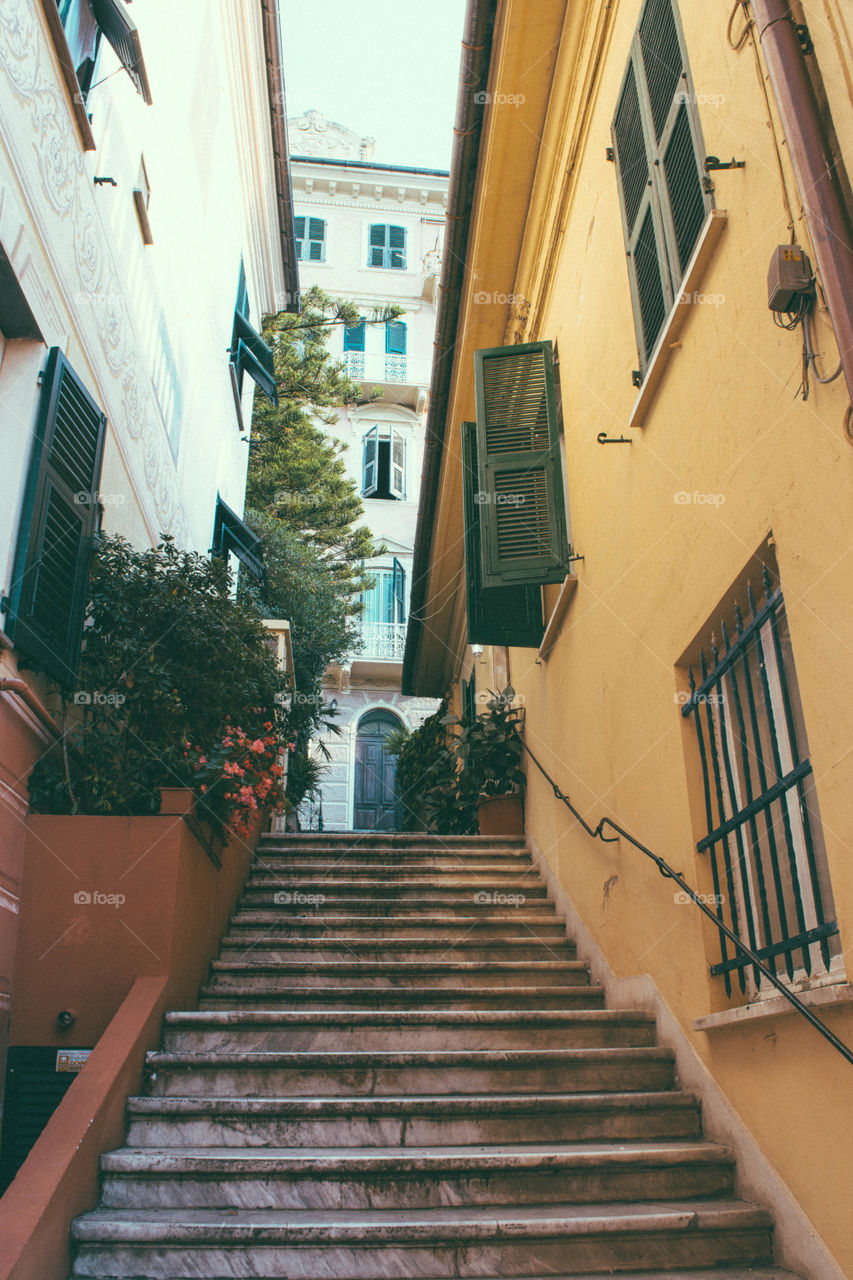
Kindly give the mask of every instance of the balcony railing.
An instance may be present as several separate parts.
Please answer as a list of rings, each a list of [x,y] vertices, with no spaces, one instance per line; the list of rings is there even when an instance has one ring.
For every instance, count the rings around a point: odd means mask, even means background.
[[[357,624],[361,645],[353,656],[364,659],[375,659],[401,662],[404,654],[406,631],[406,623],[374,622],[358,620]]]
[[[347,376],[356,381],[362,381],[373,384],[382,383],[394,383],[412,386],[428,386],[431,374],[429,362],[422,357],[395,354],[369,353],[350,351],[345,353],[344,357]]]

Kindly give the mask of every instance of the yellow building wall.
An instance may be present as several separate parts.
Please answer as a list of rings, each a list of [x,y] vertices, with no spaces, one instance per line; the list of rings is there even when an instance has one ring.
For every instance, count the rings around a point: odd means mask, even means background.
[[[549,658],[539,665],[534,650],[512,650],[510,678],[526,706],[526,740],[590,822],[609,814],[706,892],[711,890],[707,859],[694,849],[704,830],[694,729],[683,721],[677,696],[686,684],[681,658],[756,552],[777,558],[788,615],[843,948],[853,942],[853,805],[850,693],[853,683],[853,453],[843,427],[848,399],[842,378],[800,400],[801,339],[774,327],[766,301],[766,274],[772,250],[791,238],[774,138],[780,142],[787,193],[800,243],[809,244],[775,111],[769,112],[752,47],[735,54],[725,40],[729,7],[682,0],[680,8],[707,153],[746,161],[746,168],[714,174],[716,206],[728,212],[728,224],[699,288],[649,414],[628,445],[599,445],[597,434],[625,434],[636,397],[630,375],[637,358],[615,171],[606,158],[612,117],[641,5],[622,2],[594,21],[610,25],[593,40],[603,57],[593,92],[584,99],[567,81],[578,73],[576,15],[569,5],[562,36],[573,60],[557,64],[522,251],[511,292],[529,302],[529,323],[509,316],[503,340],[551,339],[559,343],[569,500],[580,582]],[[733,1003],[707,969],[718,956],[715,932],[639,852],[623,842],[607,845],[589,840],[531,766],[527,802],[527,827],[619,977],[650,974],[690,1041],[845,1270],[853,1275],[848,1189],[853,1183],[853,1069],[800,1018],[773,1017],[699,1033],[692,1021]],[[849,131],[851,61],[837,44],[823,68],[829,100]],[[452,422],[472,416],[473,390],[466,373],[455,389]],[[823,1013],[835,1032],[853,1044],[853,1005]],[[829,15],[841,22],[841,9],[829,0],[806,13],[828,42]],[[493,88],[511,95],[516,68],[507,52]],[[824,317],[819,322],[824,370],[838,358]],[[580,130],[570,179],[558,151],[569,146],[573,127]],[[504,49],[521,10],[510,3],[503,8]],[[490,145],[515,123],[492,112]],[[490,289],[474,252],[474,289]],[[481,210],[473,241],[480,245],[489,215]],[[455,443],[447,469],[459,467]]]

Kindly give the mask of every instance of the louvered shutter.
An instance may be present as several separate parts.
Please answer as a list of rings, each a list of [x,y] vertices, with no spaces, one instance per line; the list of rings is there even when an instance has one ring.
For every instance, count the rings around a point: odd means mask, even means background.
[[[569,553],[565,515],[551,342],[540,342],[478,351],[475,356],[475,383],[477,410],[477,443],[482,531],[481,556],[483,586],[492,588],[514,582],[536,584],[562,581],[568,571]]]
[[[112,47],[146,104],[151,105],[152,99],[138,31],[121,0],[90,0],[98,26]]]
[[[702,185],[702,137],[686,57],[673,0],[646,0],[632,45],[632,50],[613,120],[612,133],[641,369],[644,373],[666,318],[678,297],[680,283],[712,204]]]
[[[405,462],[406,444],[403,435],[396,429],[392,427],[390,433],[390,479],[389,488],[393,497],[401,500],[405,498]]]
[[[18,536],[5,629],[23,655],[70,690],[76,681],[92,545],[99,515],[98,494],[106,424],[105,417],[58,348],[51,349],[42,387],[34,445]]]
[[[541,590],[538,586],[519,585],[484,588],[482,582],[480,545],[482,505],[477,500],[480,496],[477,460],[477,436],[476,423],[462,423],[463,496],[467,629],[468,644],[507,645],[515,647],[538,647],[544,634]]]
[[[294,234],[296,246],[296,254],[297,260],[303,260],[304,254],[303,247],[303,243],[305,239],[305,226],[306,220],[304,216],[294,217]]]
[[[232,355],[237,371],[239,380],[244,371],[251,376],[265,396],[274,404],[278,405],[278,394],[273,353],[268,345],[241,313],[235,312],[232,339]]]
[[[385,252],[387,228],[385,224],[374,224],[369,227],[369,243],[368,266],[383,266],[385,261]]]
[[[389,256],[387,265],[393,268],[405,269],[406,263],[405,251],[406,247],[406,232],[404,227],[398,226],[389,226],[388,231]]]
[[[352,326],[346,326],[344,332],[344,351],[364,352],[365,348],[365,322],[361,321],[359,324]]]
[[[308,229],[309,251],[308,256],[311,261],[325,261],[325,231],[326,225],[325,220],[311,217],[308,221]]]
[[[397,354],[404,355],[406,351],[407,327],[404,322],[396,321],[387,321],[386,326],[386,354]]]
[[[212,554],[227,557],[229,552],[233,552],[248,571],[261,583],[265,583],[265,572],[263,562],[263,548],[261,538],[217,495],[211,551]]]
[[[363,476],[362,493],[367,498],[377,491],[378,485],[377,477],[378,463],[378,440],[379,430],[377,425],[370,429],[364,437]]]
[[[392,574],[393,620],[396,624],[405,622],[405,571],[398,559],[394,556]]]

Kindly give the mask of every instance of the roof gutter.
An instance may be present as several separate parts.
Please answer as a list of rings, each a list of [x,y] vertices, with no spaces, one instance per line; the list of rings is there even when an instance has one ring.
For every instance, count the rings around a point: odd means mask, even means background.
[[[290,166],[281,38],[279,19],[278,0],[260,0],[268,90],[278,212],[284,280],[283,311],[294,313],[300,312],[300,291],[293,216],[293,194]]]
[[[477,100],[487,87],[497,0],[469,0],[462,42],[462,53],[451,166],[442,271],[439,286],[439,296],[424,457],[413,562],[410,612],[402,674],[402,691],[413,694],[414,669],[423,627],[420,615],[425,605],[450,389],[453,370],[459,309],[465,270],[473,199],[479,159],[484,103]]]
[[[853,253],[850,217],[833,170],[834,165],[791,6],[783,0],[752,0],[752,9],[792,161],[843,368],[848,391],[853,402]]]

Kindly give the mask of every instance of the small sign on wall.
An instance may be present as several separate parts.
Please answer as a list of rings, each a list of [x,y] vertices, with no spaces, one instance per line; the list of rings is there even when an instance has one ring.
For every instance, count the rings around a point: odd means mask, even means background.
[[[74,1050],[57,1050],[55,1072],[79,1072],[91,1054],[92,1049],[76,1049]]]

